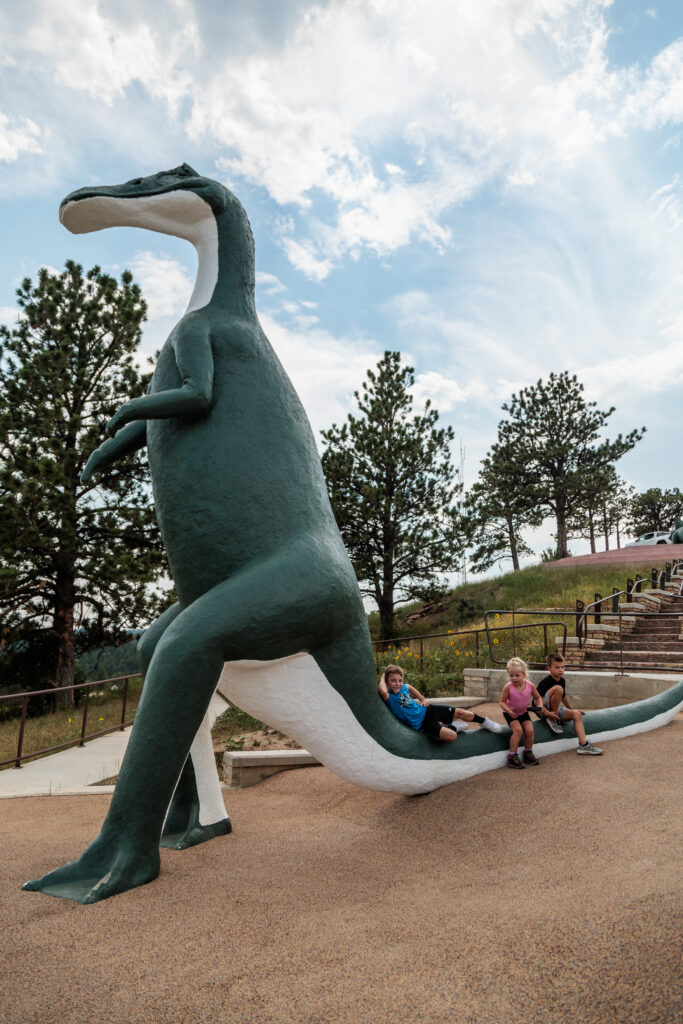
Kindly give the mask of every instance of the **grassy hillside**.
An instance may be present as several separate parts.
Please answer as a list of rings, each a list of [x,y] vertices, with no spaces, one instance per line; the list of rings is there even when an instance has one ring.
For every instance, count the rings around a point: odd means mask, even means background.
[[[494,578],[464,584],[455,588],[430,611],[429,607],[417,602],[402,607],[397,611],[395,635],[399,637],[416,636],[483,623],[483,614],[486,610],[519,608],[542,609],[574,609],[577,597],[587,604],[593,603],[595,592],[608,596],[614,587],[620,590],[625,587],[627,578],[635,579],[636,573],[649,576],[651,564],[646,562],[640,566],[615,566],[552,569],[552,562],[534,566]],[[373,640],[378,638],[379,615],[371,612],[368,619]],[[411,616],[418,614],[419,618],[407,622]]]

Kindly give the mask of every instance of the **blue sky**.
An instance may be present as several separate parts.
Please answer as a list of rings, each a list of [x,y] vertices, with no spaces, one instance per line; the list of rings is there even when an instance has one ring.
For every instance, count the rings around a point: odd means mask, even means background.
[[[609,434],[646,424],[649,433],[618,469],[637,488],[678,486],[680,392],[683,381],[683,12],[679,0],[651,4],[600,0],[337,0],[315,4],[301,0],[192,0],[92,2],[88,0],[6,0],[0,11],[0,200],[4,240],[0,250],[0,320],[12,323],[17,284],[44,264],[61,270],[67,257],[117,273],[130,266],[150,303],[142,351],[156,350],[188,302],[195,270],[194,252],[185,242],[129,228],[73,237],[57,221],[62,196],[88,183],[114,183],[186,162],[227,184],[243,200],[255,232],[259,316],[318,430],[343,419],[366,371],[387,348],[400,349],[416,371],[416,399],[430,398],[466,449],[465,482],[472,484],[510,393],[554,370],[575,372],[601,407],[616,405]],[[550,544],[550,524],[532,538],[537,551]]]

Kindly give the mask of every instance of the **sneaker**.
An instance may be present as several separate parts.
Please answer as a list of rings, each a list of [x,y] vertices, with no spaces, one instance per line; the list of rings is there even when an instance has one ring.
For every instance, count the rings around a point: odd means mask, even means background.
[[[539,765],[540,761],[537,759],[532,750],[525,750],[523,754],[523,760],[525,765]]]
[[[485,717],[483,723],[480,724],[480,728],[485,729],[494,733],[502,733],[504,730],[503,726],[487,717]]]
[[[450,724],[449,728],[453,730],[458,733],[463,732],[468,730],[469,723],[462,720],[456,719]]]
[[[577,748],[577,753],[582,754],[595,755],[595,756],[603,754],[603,749],[598,748],[588,741],[587,741],[585,745],[579,745]]]
[[[512,768],[521,769],[525,767],[524,763],[521,761],[517,753],[509,753],[507,760],[507,766]]]
[[[558,722],[549,718],[546,718],[545,721],[550,730],[555,734],[559,735],[563,735],[563,730],[562,725]]]

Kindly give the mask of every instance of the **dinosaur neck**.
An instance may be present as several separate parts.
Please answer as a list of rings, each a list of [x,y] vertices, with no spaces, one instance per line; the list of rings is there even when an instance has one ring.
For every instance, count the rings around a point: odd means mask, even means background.
[[[237,216],[232,209],[222,213],[204,218],[197,224],[190,240],[197,250],[198,266],[195,284],[186,313],[208,306],[220,310],[223,315],[231,315],[246,319],[256,318],[254,294],[254,245],[248,221]]]

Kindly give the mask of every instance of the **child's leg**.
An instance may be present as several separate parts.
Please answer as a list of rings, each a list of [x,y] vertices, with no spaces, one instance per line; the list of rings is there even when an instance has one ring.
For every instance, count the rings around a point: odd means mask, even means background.
[[[457,733],[451,728],[446,726],[442,726],[439,732],[439,739],[445,742],[452,742],[457,740]]]
[[[522,723],[522,727],[524,735],[524,742],[525,750],[531,750],[533,747],[534,736],[533,727],[531,721],[527,720]]]
[[[563,722],[573,721],[574,729],[580,744],[583,745],[586,743],[586,734],[582,719],[582,715],[577,711],[565,709],[563,718]]]
[[[550,710],[556,714],[564,696],[561,685],[555,685],[548,690],[545,696],[545,699]]]
[[[510,742],[510,752],[514,754],[517,752],[522,735],[522,727],[518,721],[512,719],[510,726],[512,732]]]
[[[474,722],[481,727],[495,733],[499,733],[503,731],[503,727],[489,718],[469,710],[456,708],[453,714],[453,721],[459,720],[465,722]]]

